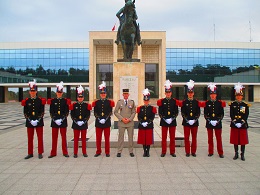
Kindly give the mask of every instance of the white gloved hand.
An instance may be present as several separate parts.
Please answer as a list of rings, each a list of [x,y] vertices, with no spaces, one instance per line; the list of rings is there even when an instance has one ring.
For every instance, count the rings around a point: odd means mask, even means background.
[[[30,124],[31,122],[31,125],[36,126],[37,126],[38,122],[38,120],[31,120]]]
[[[77,124],[79,126],[81,126],[85,123],[82,121],[78,121]]]
[[[101,119],[99,122],[99,123],[104,124],[105,124],[106,120],[105,119]]]
[[[165,119],[165,121],[167,124],[171,124],[173,120],[171,119],[173,118],[168,118],[170,119]]]
[[[217,125],[217,121],[215,120],[211,120],[210,123],[212,126],[216,126]]]
[[[242,124],[241,123],[237,123],[234,125],[238,128],[241,128],[242,126]]]
[[[143,127],[147,127],[148,123],[149,122],[143,122],[142,125]]]
[[[195,120],[190,120],[188,121],[189,125],[193,125],[195,122]]]
[[[62,123],[62,119],[59,119],[55,120],[55,122],[59,127]]]

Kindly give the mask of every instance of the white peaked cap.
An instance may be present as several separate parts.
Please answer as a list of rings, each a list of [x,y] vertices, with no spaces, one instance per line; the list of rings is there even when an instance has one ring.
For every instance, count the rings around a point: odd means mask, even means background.
[[[241,93],[243,88],[245,87],[239,82],[238,83],[234,85],[235,93]]]
[[[208,87],[210,90],[211,91],[215,91],[216,87],[217,86],[213,83],[210,83],[209,82]]]
[[[29,83],[30,88],[33,88],[36,84],[36,80],[34,78],[32,82],[31,80]]]

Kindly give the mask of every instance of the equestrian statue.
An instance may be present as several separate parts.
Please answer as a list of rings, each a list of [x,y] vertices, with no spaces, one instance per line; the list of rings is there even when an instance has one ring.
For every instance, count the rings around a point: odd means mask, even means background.
[[[136,44],[140,45],[142,44],[141,39],[140,33],[139,24],[135,23],[138,18],[136,12],[135,4],[135,0],[134,1],[130,0],[125,0],[125,6],[118,11],[116,15],[118,18],[120,22],[120,26],[119,26],[117,34],[117,38],[115,42],[118,45],[120,41],[123,49],[124,56],[123,60],[130,60],[131,62],[133,53]]]

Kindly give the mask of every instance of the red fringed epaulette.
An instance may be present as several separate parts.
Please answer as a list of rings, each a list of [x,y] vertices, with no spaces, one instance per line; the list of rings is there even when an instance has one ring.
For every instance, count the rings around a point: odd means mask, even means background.
[[[96,101],[92,102],[92,107],[95,107],[96,105]]]
[[[177,100],[176,102],[179,107],[182,107],[183,105],[183,100]]]
[[[140,105],[138,108],[137,106],[137,111],[135,112],[140,113],[140,108],[141,110]]]
[[[46,103],[46,99],[44,98],[40,98],[42,102],[42,105],[45,105]]]
[[[24,106],[26,105],[26,101],[29,99],[27,97],[26,99],[21,101],[21,105]]]
[[[67,105],[71,105],[71,99],[67,98],[65,98],[67,102]]]
[[[92,108],[91,104],[88,104],[88,108],[86,109],[91,110],[92,110]]]
[[[73,110],[74,109],[74,105],[75,103],[69,105],[69,110]]]
[[[110,105],[111,107],[115,107],[115,102],[112,100],[110,100]]]
[[[205,107],[206,105],[206,101],[198,101],[199,108],[200,107]]]
[[[51,98],[47,100],[47,104],[50,105],[53,99],[54,98]]]
[[[218,100],[221,102],[221,106],[224,107],[226,107],[226,102],[221,100]]]
[[[157,113],[157,111],[156,107],[153,106],[152,112],[155,114]]]
[[[158,99],[160,100],[157,100],[157,106],[162,106],[162,99]]]

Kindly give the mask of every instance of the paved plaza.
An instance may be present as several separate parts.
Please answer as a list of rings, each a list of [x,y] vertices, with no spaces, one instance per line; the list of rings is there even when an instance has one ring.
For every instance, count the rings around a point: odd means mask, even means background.
[[[207,157],[207,136],[203,114],[200,116],[200,125],[198,133],[198,144],[197,157],[186,157],[184,147],[176,147],[176,158],[171,157],[168,152],[164,158],[160,157],[161,152],[160,143],[160,135],[159,119],[156,115],[155,124],[155,146],[151,148],[151,156],[148,158],[142,156],[143,152],[142,148],[136,144],[134,151],[136,157],[130,157],[127,148],[124,148],[121,158],[116,157],[117,129],[111,129],[111,156],[106,158],[104,153],[95,159],[95,133],[93,112],[89,122],[87,150],[89,157],[85,159],[81,153],[81,149],[79,149],[79,158],[73,158],[73,148],[69,148],[69,158],[63,157],[61,151],[61,139],[59,135],[57,158],[48,159],[51,148],[51,134],[49,110],[48,104],[45,109],[44,146],[45,151],[42,159],[37,159],[37,140],[35,134],[34,147],[34,157],[25,161],[24,157],[27,155],[27,138],[26,129],[24,125],[23,108],[19,103],[5,103],[0,105],[0,194],[102,194],[150,194],[219,194],[260,194],[260,103],[253,103],[250,109],[249,122],[249,145],[246,146],[245,161],[238,160],[233,160],[234,152],[233,146],[229,142],[229,124],[230,120],[229,115],[229,107],[225,107],[225,116],[223,120],[223,134],[222,134],[225,159],[219,158],[215,149],[215,154],[211,157]],[[181,122],[182,119],[179,113],[177,120],[177,136],[182,137],[183,132]],[[69,120],[69,127],[67,133],[68,140],[73,138],[73,132],[71,128],[71,120]],[[134,140],[136,142],[137,131],[136,129]]]

